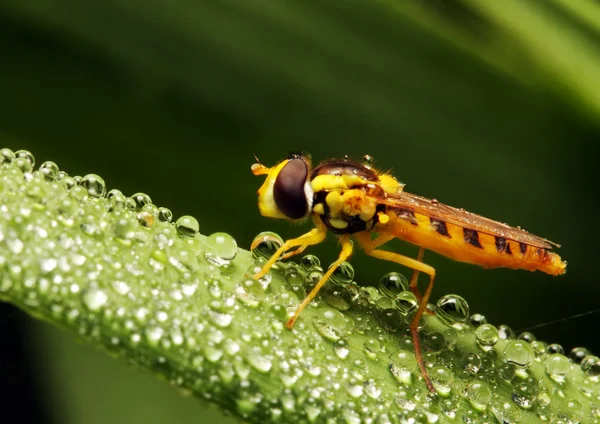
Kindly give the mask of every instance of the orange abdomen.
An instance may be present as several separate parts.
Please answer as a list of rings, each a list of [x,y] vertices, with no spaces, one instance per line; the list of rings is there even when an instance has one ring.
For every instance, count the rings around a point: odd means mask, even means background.
[[[386,212],[391,218],[386,224],[378,223],[375,229],[392,234],[399,238],[443,255],[457,261],[475,264],[487,268],[503,268],[522,269],[532,271],[538,270],[553,275],[565,274],[567,264],[556,254],[547,249],[511,240],[453,224],[404,209],[391,208]]]

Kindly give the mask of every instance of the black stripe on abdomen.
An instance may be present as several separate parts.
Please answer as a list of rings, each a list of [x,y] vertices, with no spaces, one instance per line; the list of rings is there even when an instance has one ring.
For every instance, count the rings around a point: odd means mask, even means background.
[[[470,244],[475,247],[479,248],[483,248],[479,240],[479,233],[475,230],[464,228],[463,227],[464,239],[465,242]]]
[[[446,222],[443,221],[438,219],[433,218],[429,218],[432,226],[436,231],[439,234],[447,237],[451,237],[448,231],[447,227]]]

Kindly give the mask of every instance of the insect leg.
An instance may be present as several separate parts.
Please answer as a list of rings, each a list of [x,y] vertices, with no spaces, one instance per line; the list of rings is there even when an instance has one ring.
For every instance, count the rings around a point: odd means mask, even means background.
[[[297,246],[305,247],[321,243],[326,238],[327,228],[324,224],[321,219],[317,218],[313,220],[316,224],[316,228],[297,238],[288,240],[273,254],[258,273],[253,276],[253,279],[259,279],[263,277],[283,254],[288,250],[294,247],[299,247]],[[301,248],[289,253],[297,254],[304,250],[303,248]],[[283,257],[288,257],[293,255],[287,255]]]
[[[419,273],[419,270],[415,269],[414,268],[410,283],[410,289],[415,295],[419,301],[423,298],[422,297],[418,289],[418,285],[417,285]],[[422,247],[420,247],[417,257],[417,261],[422,262],[423,262],[423,260],[425,249]]]
[[[353,245],[350,239],[349,235],[343,235],[339,237],[342,249],[338,258],[329,268],[328,270],[318,282],[300,305],[290,320],[287,322],[286,327],[291,329],[302,311],[312,300],[317,294],[322,287],[328,280],[335,270],[347,259],[351,256],[353,249]]]
[[[427,305],[433,286],[435,275],[435,270],[434,268],[415,259],[404,256],[393,252],[375,249],[371,246],[374,244],[368,233],[357,233],[356,237],[359,243],[368,255],[381,259],[393,262],[430,275],[430,282],[425,292],[420,301],[419,307],[414,317],[409,326],[414,343],[416,360],[421,372],[430,391],[435,393],[435,389],[427,373],[423,360],[420,341],[417,330],[421,318]]]

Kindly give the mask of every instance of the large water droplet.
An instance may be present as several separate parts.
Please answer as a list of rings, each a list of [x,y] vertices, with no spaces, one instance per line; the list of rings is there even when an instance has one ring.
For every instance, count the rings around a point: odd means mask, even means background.
[[[452,388],[452,384],[454,380],[454,376],[451,370],[445,366],[441,365],[436,365],[428,372],[431,380],[435,388],[439,395],[445,397],[449,395]]]
[[[400,293],[408,290],[409,284],[407,278],[403,275],[397,272],[391,272],[384,275],[380,280],[379,285],[379,289],[382,294],[389,297],[394,298]]]
[[[43,175],[45,180],[49,182],[55,181],[58,175],[59,171],[59,169],[56,163],[49,161],[47,161],[42,164],[39,169],[40,169],[40,173]]]
[[[199,231],[199,224],[197,220],[191,216],[185,215],[176,220],[175,224],[177,231],[181,236],[188,237],[194,237]]]
[[[571,363],[568,358],[561,354],[556,353],[549,356],[548,357],[545,362],[545,367],[546,371],[550,377],[554,380],[558,382],[563,382],[566,376],[570,369]]]
[[[311,270],[316,267],[320,267],[321,265],[319,258],[315,255],[307,254],[301,258],[300,264],[305,271],[307,271]]]
[[[536,398],[537,394],[537,390],[533,385],[526,382],[521,382],[515,386],[512,396],[513,400],[520,408],[525,409],[531,409]]]
[[[389,369],[391,373],[396,379],[399,382],[405,384],[410,384],[412,381],[412,374],[410,369],[414,363],[414,354],[410,352],[403,350],[399,350],[390,355]]]
[[[470,402],[473,407],[480,411],[484,411],[489,403],[491,399],[492,395],[491,389],[489,388],[488,384],[482,381],[475,381],[470,383],[465,390],[465,396]]]
[[[206,240],[205,245],[206,247],[205,256],[208,261],[218,266],[228,264],[230,260],[234,259],[238,250],[237,244],[234,238],[229,234],[221,232],[217,232],[210,235]]]
[[[439,319],[448,325],[452,325],[464,323],[467,319],[469,315],[469,307],[466,301],[461,296],[449,294],[440,298],[436,305],[436,314]]]
[[[344,286],[351,283],[354,277],[354,270],[351,264],[345,261],[340,264],[340,265],[333,273],[330,278],[330,281],[336,284]]]
[[[107,187],[103,179],[99,176],[95,174],[89,174],[82,178],[81,185],[86,191],[89,196],[98,198],[106,196]]]
[[[265,231],[258,234],[254,239],[252,243],[252,255],[256,258],[263,258],[268,259],[282,246],[284,242],[282,238],[278,234],[269,231]]]
[[[482,324],[475,330],[475,334],[477,342],[481,348],[485,351],[491,350],[494,345],[498,342],[499,338],[498,331],[496,327],[490,324]]]
[[[35,159],[32,153],[26,150],[19,150],[14,153],[14,157],[24,159],[30,165],[30,169],[32,169],[35,165]]]
[[[505,362],[512,364],[520,368],[526,368],[530,366],[533,361],[534,357],[534,352],[529,343],[525,341],[517,340],[512,340],[507,343],[504,349],[504,358]]]
[[[346,323],[344,315],[332,308],[320,308],[319,310],[313,319],[313,323],[320,334],[324,337],[330,340],[335,341],[339,340],[344,335],[346,328]]]

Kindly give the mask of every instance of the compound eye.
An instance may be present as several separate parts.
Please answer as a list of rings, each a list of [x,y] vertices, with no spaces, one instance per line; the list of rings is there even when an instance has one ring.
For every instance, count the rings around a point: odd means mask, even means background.
[[[299,158],[289,160],[287,164],[281,169],[276,178],[273,189],[273,194],[275,202],[280,211],[290,219],[299,219],[305,216],[308,212],[308,202],[304,188],[308,177],[308,167],[304,160]]]

